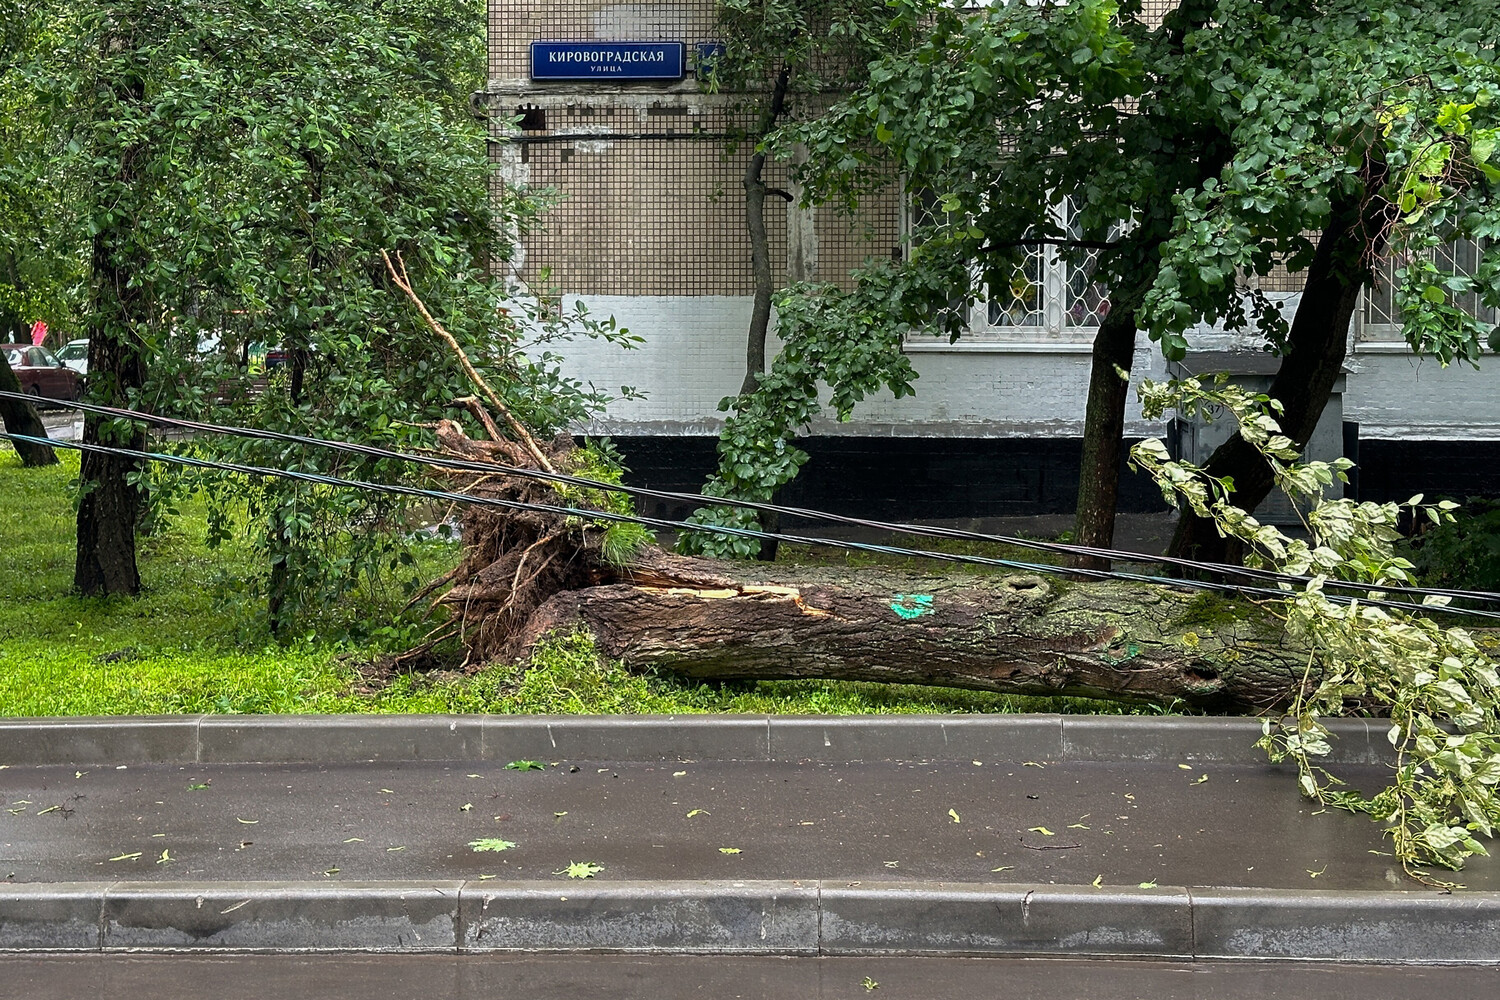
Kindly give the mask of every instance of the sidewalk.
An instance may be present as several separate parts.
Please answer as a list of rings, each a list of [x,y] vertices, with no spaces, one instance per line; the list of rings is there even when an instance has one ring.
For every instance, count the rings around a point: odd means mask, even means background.
[[[1484,962],[1500,960],[1500,865],[1478,858],[1458,877],[1469,889],[1444,896],[1401,876],[1376,824],[1301,800],[1290,771],[1258,762],[1255,723],[1230,720],[1024,717],[809,719],[451,719],[206,717],[169,720],[7,720],[0,724],[0,878],[0,948],[240,947],[381,950],[589,949],[784,954],[1033,954]],[[1364,785],[1382,781],[1379,741],[1362,722],[1343,726],[1341,776]],[[591,879],[565,877],[574,862],[599,866]],[[506,768],[506,763],[534,759],[542,770]]]

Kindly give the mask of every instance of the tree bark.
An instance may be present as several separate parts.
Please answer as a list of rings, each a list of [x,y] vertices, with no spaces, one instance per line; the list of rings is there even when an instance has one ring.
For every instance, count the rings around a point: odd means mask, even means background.
[[[543,636],[557,629],[588,628],[600,653],[639,669],[655,669],[697,680],[833,679],[935,685],[1027,695],[1068,695],[1165,704],[1176,702],[1207,711],[1253,713],[1284,705],[1308,666],[1306,654],[1287,641],[1279,622],[1258,608],[1170,588],[1117,583],[1067,584],[1032,576],[920,575],[887,571],[759,570],[733,565],[734,580],[717,577],[725,568],[695,560],[673,560],[624,580],[557,593],[533,612],[517,647],[523,656]]]
[[[84,595],[139,594],[141,583],[136,558],[136,529],[141,510],[142,491],[129,480],[145,471],[136,459],[87,451],[81,457],[74,586]],[[97,307],[90,325],[89,366],[92,399],[114,407],[130,407],[134,402],[129,393],[145,384],[145,361],[138,343],[101,320]],[[143,426],[90,413],[85,416],[83,442],[140,450],[146,445]],[[123,300],[119,304],[122,315],[129,315],[133,293],[128,284],[128,269],[116,264],[109,241],[102,234],[94,240],[95,282],[102,283]]]
[[[769,245],[764,209],[768,188],[762,176],[767,154],[756,148],[747,165],[742,182],[746,197],[746,219],[752,254],[752,271],[754,288],[752,312],[747,335],[746,372],[738,394],[745,396],[755,392],[759,385],[758,376],[766,371],[766,346],[775,285],[771,267]],[[783,66],[773,87],[770,103],[762,114],[758,141],[771,131],[784,112],[790,77],[790,66]],[[775,539],[762,539],[756,558],[764,561],[775,561],[778,544]],[[762,530],[773,533],[779,531],[779,517],[767,511],[758,517]]]
[[[47,431],[34,408],[28,402],[0,397],[0,417],[7,432],[30,437],[48,438]],[[24,467],[39,467],[57,464],[58,460],[52,448],[42,445],[20,441],[12,441]],[[20,393],[22,388],[5,355],[0,352],[0,391]]]
[[[1077,583],[983,572],[916,573],[897,570],[793,567],[681,557],[648,544],[621,562],[608,554],[600,526],[558,514],[475,505],[462,510],[463,560],[421,594],[441,591],[431,604],[449,615],[405,660],[417,659],[448,638],[461,641],[469,664],[526,659],[544,637],[560,630],[588,629],[603,655],[693,678],[730,680],[820,678],[928,684],[1027,694],[1068,694],[1243,712],[1283,705],[1307,668],[1307,653],[1289,640],[1275,615],[1253,604],[1167,586],[1115,583]],[[536,479],[452,472],[455,489],[489,501],[530,506],[557,502],[550,487]],[[475,462],[512,462],[514,445],[469,439],[455,421],[440,421],[435,435],[443,453]],[[554,442],[553,464],[573,468],[572,442]]]
[[[1305,448],[1317,425],[1345,361],[1350,323],[1369,272],[1368,262],[1382,247],[1389,204],[1373,194],[1367,200],[1345,199],[1336,204],[1307,273],[1301,300],[1289,332],[1288,349],[1267,394],[1284,406],[1277,418],[1282,430],[1299,448]],[[1237,433],[1215,451],[1204,468],[1211,476],[1232,478],[1234,490],[1230,500],[1242,509],[1253,510],[1274,488],[1273,471],[1262,455]],[[1212,521],[1183,511],[1168,551],[1174,556],[1212,562],[1232,562],[1240,559],[1238,548],[1218,533]],[[1378,191],[1384,179],[1383,169],[1365,185],[1369,191]]]
[[[270,533],[273,541],[267,593],[268,628],[273,635],[280,635],[285,623],[285,607],[289,593],[290,579],[288,562],[291,556],[291,541],[288,535],[286,523],[280,511],[276,510],[269,515],[275,524]],[[309,353],[304,346],[291,347],[289,361],[290,373],[289,396],[294,409],[301,406]]]
[[[1123,454],[1124,414],[1129,387],[1128,379],[1120,376],[1122,370],[1127,377],[1132,367],[1137,330],[1135,304],[1120,303],[1112,309],[1100,326],[1093,345],[1091,373],[1086,410],[1075,524],[1074,541],[1080,545],[1109,548],[1113,545],[1121,459]],[[1074,562],[1082,568],[1109,569],[1108,559],[1080,556]]]
[[[746,371],[740,390],[741,396],[753,393],[759,385],[757,376],[766,370],[766,344],[775,285],[771,267],[769,245],[764,213],[764,205],[768,190],[762,175],[767,156],[763,150],[756,149],[748,162],[742,182],[746,197],[746,219],[751,247],[754,291],[752,313],[747,336]],[[784,112],[790,74],[790,67],[783,67],[776,80],[768,107],[762,114],[757,142],[771,130]]]

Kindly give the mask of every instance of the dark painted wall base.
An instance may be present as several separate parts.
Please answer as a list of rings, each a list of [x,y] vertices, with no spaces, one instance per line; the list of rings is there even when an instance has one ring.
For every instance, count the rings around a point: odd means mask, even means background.
[[[811,457],[799,476],[777,497],[780,503],[849,515],[886,519],[921,519],[1068,514],[1074,510],[1081,450],[1080,439],[984,439],[812,437],[797,442]],[[696,493],[717,465],[716,437],[626,437],[614,439],[631,471],[626,480],[636,485]],[[1120,509],[1133,512],[1165,510],[1160,493],[1145,475],[1133,473],[1122,469]],[[688,505],[643,500],[645,514],[678,519],[691,511]]]
[[[923,519],[1068,514],[1074,510],[1081,452],[1080,439],[996,439],[813,437],[798,442],[812,456],[800,475],[777,499],[784,504],[881,519]],[[1351,444],[1360,467],[1352,486],[1361,500],[1402,502],[1419,491],[1433,497],[1500,496],[1500,441],[1392,441],[1355,439]],[[716,466],[715,437],[621,437],[612,439],[625,456],[633,485],[696,493]],[[1165,511],[1160,493],[1145,475],[1122,469],[1119,509],[1123,512]],[[644,500],[643,513],[677,520],[690,512],[690,505]]]
[[[1424,493],[1428,499],[1449,498],[1461,501],[1469,497],[1500,497],[1500,441],[1401,441],[1361,439],[1358,446],[1360,499],[1381,502],[1404,502],[1416,493]]]

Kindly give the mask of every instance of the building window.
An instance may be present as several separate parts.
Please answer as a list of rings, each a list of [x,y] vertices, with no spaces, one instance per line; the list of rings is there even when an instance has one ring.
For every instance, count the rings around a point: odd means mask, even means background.
[[[1390,346],[1405,351],[1407,347],[1403,333],[1403,325],[1394,294],[1397,264],[1395,260],[1387,260],[1379,270],[1374,286],[1364,290],[1356,337],[1357,343],[1377,350],[1382,346]],[[1484,252],[1484,245],[1470,240],[1457,240],[1425,252],[1440,271],[1469,276],[1476,274]],[[1458,297],[1455,305],[1484,322],[1494,324],[1500,321],[1500,310],[1484,304],[1479,294],[1472,292]]]
[[[1090,345],[1102,320],[1109,314],[1110,304],[1106,290],[1093,279],[1100,254],[1094,249],[1068,260],[1057,246],[1042,245],[1029,248],[1009,280],[993,283],[967,313],[964,334],[952,345],[945,333],[915,331],[907,335],[907,347],[919,350],[994,350],[997,346],[1034,347]],[[1069,235],[1082,239],[1075,203],[1069,198],[1051,208],[1055,222]],[[932,208],[918,204],[911,209],[920,221]]]

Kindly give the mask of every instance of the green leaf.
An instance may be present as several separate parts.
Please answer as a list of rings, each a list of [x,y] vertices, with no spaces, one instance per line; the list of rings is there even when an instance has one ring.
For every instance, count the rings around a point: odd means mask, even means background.
[[[516,843],[498,838],[481,838],[469,842],[468,846],[475,852],[501,852],[517,847]]]
[[[576,879],[591,878],[604,870],[602,866],[591,862],[570,862],[565,869],[554,871],[553,875],[560,875]]]
[[[537,761],[531,760],[516,760],[505,765],[505,769],[520,771],[544,771],[546,766]]]

